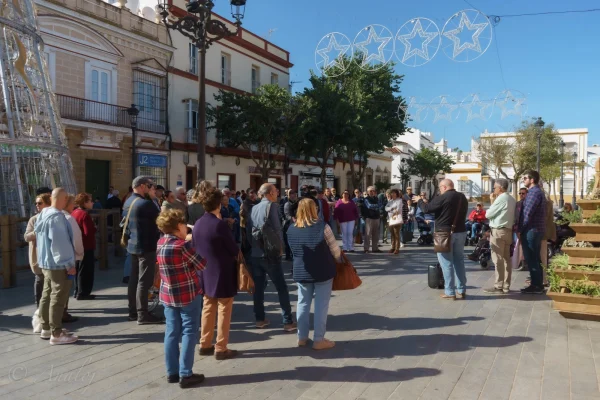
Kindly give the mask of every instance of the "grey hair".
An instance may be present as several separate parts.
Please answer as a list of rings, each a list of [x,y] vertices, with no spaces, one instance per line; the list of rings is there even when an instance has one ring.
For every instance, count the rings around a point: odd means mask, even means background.
[[[372,191],[370,190],[376,191],[376,188],[374,186],[370,186],[367,188],[367,192]]]
[[[186,191],[184,187],[183,186],[179,186],[177,187],[176,187],[175,191],[178,195],[181,192],[186,193]]]
[[[507,179],[501,178],[495,180],[495,184],[498,184],[502,190],[503,192],[507,192],[509,187],[509,182]]]
[[[271,191],[274,185],[269,183],[262,184],[258,191],[258,195],[262,198],[263,197]]]

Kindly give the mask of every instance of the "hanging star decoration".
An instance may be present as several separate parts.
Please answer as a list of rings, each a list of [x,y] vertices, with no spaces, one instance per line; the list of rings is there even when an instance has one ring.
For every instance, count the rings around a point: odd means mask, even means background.
[[[427,117],[428,108],[429,108],[428,104],[418,103],[416,97],[411,97],[407,106],[406,118],[405,122],[407,122],[409,116],[413,116],[413,121],[420,122],[424,121]],[[407,111],[412,108],[417,110],[413,113]],[[424,111],[426,115],[422,118],[421,116]]]
[[[402,59],[403,63],[410,58],[414,56],[418,56],[429,62],[430,60],[429,56],[428,45],[440,34],[437,32],[428,32],[424,30],[421,23],[421,19],[417,19],[410,34],[397,35],[397,39],[403,44],[405,49]],[[415,47],[413,49],[410,41],[415,38],[417,33],[421,39],[426,39],[421,42],[421,48]]]
[[[355,45],[360,51],[362,54],[362,59],[361,66],[365,66],[371,64],[371,62],[376,61],[380,62],[382,64],[386,64],[387,62],[385,58],[384,51],[385,48],[392,39],[392,37],[382,37],[377,34],[373,26],[369,26],[364,29],[369,31],[368,36],[366,40],[361,42],[356,42]],[[371,44],[374,41],[380,43],[378,47],[378,52],[369,53],[367,46]]]
[[[480,100],[478,94],[472,94],[471,101],[461,105],[461,107],[467,110],[467,116],[466,121],[469,122],[474,119],[488,120],[488,118],[485,113],[485,110],[491,106],[491,102],[484,102]],[[479,112],[475,113],[473,111],[473,107],[479,107]]]
[[[449,103],[446,96],[440,96],[441,100],[439,104],[433,105],[431,107],[435,112],[434,123],[438,121],[443,119],[452,122],[452,114],[458,107],[458,105]],[[440,109],[444,108],[447,110],[444,114],[440,113]]]
[[[479,37],[484,30],[489,24],[489,22],[479,23],[481,24],[475,24],[470,21],[465,11],[461,11],[460,22],[458,28],[444,32],[444,35],[453,42],[453,58],[455,58],[463,52],[468,49],[472,50],[480,54],[482,53],[481,45]],[[461,44],[461,39],[457,36],[462,33],[465,27],[470,31],[475,31],[472,35],[473,42],[471,43],[466,41]]]
[[[341,61],[346,53],[350,47],[350,45],[343,45],[338,42],[334,33],[330,33],[325,37],[329,37],[329,42],[327,47],[317,50],[317,53],[322,57],[324,62],[322,68],[323,71],[325,71],[336,66],[343,68]],[[339,53],[334,59],[330,59],[329,53],[334,49]]]
[[[501,115],[501,119],[504,119],[509,116],[512,115],[522,118],[524,114],[524,110],[526,99],[525,97],[515,97],[510,90],[504,92],[504,98],[499,101],[497,100],[495,101],[502,110]],[[508,103],[513,103],[513,107],[507,107]]]

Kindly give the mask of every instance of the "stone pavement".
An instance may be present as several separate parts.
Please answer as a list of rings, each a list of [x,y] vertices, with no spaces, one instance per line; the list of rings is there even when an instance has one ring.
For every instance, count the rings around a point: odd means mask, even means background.
[[[71,326],[82,339],[77,345],[52,346],[31,333],[31,316],[34,310],[30,275],[20,273],[18,287],[0,292],[0,398],[7,399],[196,399],[415,399],[534,399],[553,400],[600,399],[597,364],[600,360],[600,323],[565,319],[551,309],[550,301],[544,296],[486,295],[480,290],[491,283],[494,271],[481,269],[477,263],[468,262],[468,301],[451,301],[438,299],[439,292],[426,286],[426,267],[435,259],[430,248],[411,245],[398,256],[386,254],[350,255],[364,282],[360,289],[334,293],[331,303],[327,337],[338,342],[335,349],[321,352],[295,347],[296,336],[282,332],[277,296],[271,283],[268,288],[267,309],[272,326],[265,330],[254,329],[251,298],[244,294],[235,298],[230,347],[244,352],[238,359],[218,362],[211,357],[196,357],[194,371],[208,376],[202,387],[185,390],[166,383],[162,345],[164,326],[139,326],[126,320],[125,286],[121,284],[121,260],[110,271],[97,271],[96,301],[70,301],[71,312],[81,320]],[[523,284],[527,273],[515,272],[513,288],[517,291]],[[293,303],[297,299],[295,285],[291,285]]]

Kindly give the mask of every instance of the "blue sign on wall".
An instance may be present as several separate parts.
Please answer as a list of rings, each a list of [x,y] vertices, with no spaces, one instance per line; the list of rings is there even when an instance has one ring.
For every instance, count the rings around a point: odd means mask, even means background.
[[[165,168],[167,167],[167,156],[152,154],[138,153],[138,166]]]

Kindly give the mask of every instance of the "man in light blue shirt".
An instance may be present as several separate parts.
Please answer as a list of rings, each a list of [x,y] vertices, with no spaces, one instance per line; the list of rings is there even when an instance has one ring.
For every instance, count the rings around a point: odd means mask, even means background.
[[[511,282],[512,266],[510,256],[510,247],[513,242],[512,228],[515,220],[516,200],[507,193],[509,182],[505,179],[497,179],[494,185],[494,192],[491,197],[493,203],[485,215],[489,221],[491,230],[490,241],[492,255],[492,259],[495,265],[495,283],[493,287],[484,289],[485,293],[505,294],[509,292]]]
[[[39,265],[44,275],[44,287],[39,306],[39,315],[42,327],[40,338],[50,341],[50,345],[75,343],[79,338],[62,329],[62,319],[65,306],[72,283],[72,277],[76,274],[75,263],[75,253],[73,245],[73,233],[70,225],[62,211],[67,205],[68,195],[64,189],[58,187],[52,192],[51,207],[44,208],[38,218],[34,227]]]

